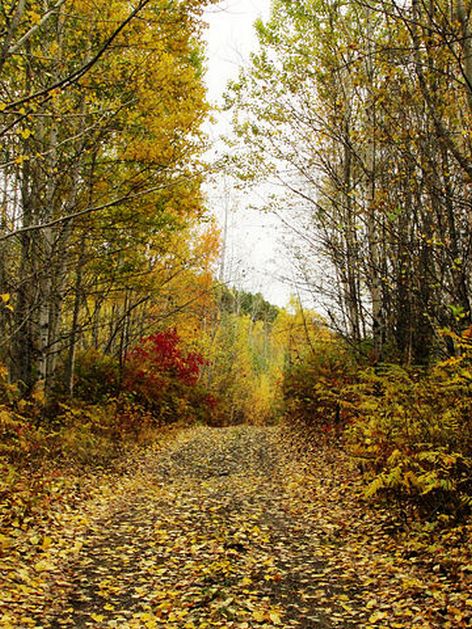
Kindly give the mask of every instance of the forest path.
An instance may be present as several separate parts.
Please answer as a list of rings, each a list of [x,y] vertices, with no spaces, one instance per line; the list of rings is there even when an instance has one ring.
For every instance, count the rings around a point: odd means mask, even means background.
[[[157,627],[180,628],[233,627],[243,629],[255,627],[340,627],[359,626],[361,616],[355,582],[349,586],[333,574],[323,558],[323,531],[309,518],[303,517],[304,509],[299,500],[292,501],[287,490],[294,481],[285,463],[278,428],[244,427],[218,429],[200,427],[183,431],[171,445],[155,456],[149,451],[122,494],[115,497],[106,514],[91,525],[79,554],[69,567],[68,599],[60,611],[42,619],[43,627]]]

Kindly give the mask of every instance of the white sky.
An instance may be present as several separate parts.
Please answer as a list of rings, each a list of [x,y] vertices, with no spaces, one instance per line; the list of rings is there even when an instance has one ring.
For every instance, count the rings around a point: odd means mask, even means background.
[[[259,18],[265,20],[269,17],[271,0],[224,0],[215,6],[208,8],[205,14],[205,18],[209,26],[207,30],[208,51],[208,71],[206,79],[211,100],[217,100],[221,95],[228,80],[236,76],[240,65],[244,64],[248,57],[250,52],[256,48],[257,42],[253,27],[254,22]]]
[[[211,208],[223,226],[226,207],[228,211],[228,228],[224,280],[252,292],[262,292],[270,302],[279,305],[286,305],[289,298],[290,288],[276,279],[278,274],[286,272],[288,263],[280,243],[282,232],[280,222],[274,217],[248,208],[248,203],[256,201],[233,190],[230,184],[221,177],[207,192]],[[247,62],[250,52],[258,47],[253,25],[260,16],[265,21],[269,16],[271,0],[224,0],[206,11],[205,18],[209,25],[206,34],[207,44],[208,70],[206,78],[209,99],[212,105],[222,104],[222,96],[229,80],[237,77],[240,66]],[[223,149],[218,137],[222,134],[229,133],[231,129],[228,114],[215,112],[216,122],[208,131],[214,146],[213,156],[217,156]]]

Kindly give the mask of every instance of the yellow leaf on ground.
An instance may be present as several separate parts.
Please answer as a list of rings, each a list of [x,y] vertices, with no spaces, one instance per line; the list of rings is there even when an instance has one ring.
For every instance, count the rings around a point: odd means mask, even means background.
[[[255,621],[256,620],[258,622],[262,622],[264,621],[266,617],[266,613],[265,611],[255,610],[252,615]]]
[[[374,624],[386,618],[388,613],[380,611],[377,611],[372,614],[369,618],[369,622],[373,624]]]
[[[90,616],[95,622],[102,622],[106,619],[105,615],[93,613],[91,613]]]
[[[53,567],[51,563],[46,560],[39,560],[34,566],[34,568],[36,572],[43,572],[51,570]]]
[[[13,539],[10,537],[3,534],[0,534],[0,548],[6,549],[6,548],[10,547],[13,543]]]
[[[270,611],[268,615],[269,615],[269,619],[270,619],[272,623],[277,625],[281,624],[281,619],[279,613],[276,611]]]

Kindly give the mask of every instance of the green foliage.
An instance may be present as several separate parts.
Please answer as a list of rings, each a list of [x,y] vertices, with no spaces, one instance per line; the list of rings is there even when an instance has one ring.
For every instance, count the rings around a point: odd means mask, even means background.
[[[271,325],[275,320],[279,312],[279,308],[271,304],[265,300],[261,293],[255,294],[233,288],[228,288],[224,285],[219,285],[217,291],[220,307],[223,313],[247,315],[254,321],[262,321]]]
[[[94,349],[89,349],[78,354],[75,363],[75,372],[74,395],[78,398],[87,402],[96,403],[100,402],[117,395],[119,384],[119,365],[117,360],[111,356]]]
[[[11,403],[18,398],[18,387],[14,384],[10,384],[8,377],[8,370],[4,366],[0,364],[0,403],[7,404]]]
[[[223,307],[210,350],[210,361],[206,373],[207,380],[212,390],[219,400],[217,412],[218,423],[224,425],[244,423],[260,425],[273,422],[278,412],[280,387],[280,379],[285,347],[281,346],[274,334],[274,326],[262,320],[256,320],[248,313],[232,312]]]

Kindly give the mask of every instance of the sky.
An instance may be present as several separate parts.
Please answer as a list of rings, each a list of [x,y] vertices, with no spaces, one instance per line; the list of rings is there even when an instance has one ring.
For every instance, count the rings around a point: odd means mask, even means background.
[[[287,305],[291,288],[276,278],[287,270],[287,256],[282,245],[282,226],[275,216],[249,209],[248,205],[256,205],[264,191],[256,192],[252,198],[237,192],[228,180],[218,176],[215,183],[206,190],[211,209],[215,214],[223,231],[226,216],[227,231],[223,280],[251,292],[261,292],[268,301],[280,306]],[[228,81],[237,77],[239,68],[248,62],[250,52],[257,49],[257,40],[253,26],[258,17],[266,20],[269,16],[271,0],[224,0],[217,5],[206,10],[205,18],[209,25],[206,32],[207,46],[207,70],[206,80],[209,101],[213,105],[220,105]],[[215,112],[215,125],[207,129],[213,145],[212,156],[217,157],[225,149],[218,137],[232,132],[228,114]]]

